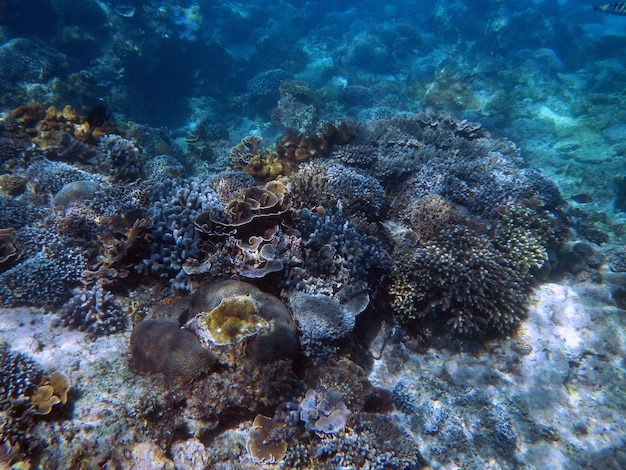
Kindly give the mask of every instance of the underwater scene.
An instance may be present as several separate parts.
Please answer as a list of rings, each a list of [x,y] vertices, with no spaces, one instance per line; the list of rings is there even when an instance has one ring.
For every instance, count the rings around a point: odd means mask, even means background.
[[[0,0],[0,469],[107,470],[380,469],[625,469],[626,455],[626,3],[597,0],[250,0],[246,1],[170,0]]]

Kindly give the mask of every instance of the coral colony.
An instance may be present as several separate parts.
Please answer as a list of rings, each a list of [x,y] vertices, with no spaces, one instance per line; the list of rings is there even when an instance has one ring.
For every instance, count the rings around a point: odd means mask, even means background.
[[[516,143],[495,130],[506,128],[538,152],[524,132],[549,120],[555,135],[570,139],[573,120],[547,107],[508,109],[507,103],[527,95],[531,71],[541,69],[533,79],[578,81],[563,70],[576,64],[565,49],[550,49],[538,38],[575,37],[576,31],[562,24],[559,34],[532,30],[548,16],[528,1],[528,17],[517,14],[484,25],[479,17],[455,27],[440,11],[429,19],[446,30],[438,40],[403,22],[388,30],[361,30],[350,3],[315,34],[327,38],[335,27],[351,38],[326,59],[320,44],[299,42],[291,49],[277,39],[288,17],[308,27],[326,17],[318,2],[286,2],[275,22],[256,23],[264,9],[236,3],[208,7],[189,2],[145,2],[140,8],[111,1],[77,6],[86,24],[72,24],[69,12],[44,2],[34,17],[10,1],[0,3],[0,16],[13,22],[0,31],[0,80],[6,108],[0,116],[0,468],[221,469],[624,468],[623,438],[607,430],[624,424],[624,324],[626,255],[622,244],[609,244],[625,232],[619,222],[581,209],[595,198],[566,184],[567,196],[552,174],[533,168]],[[479,55],[482,76],[509,83],[486,98],[473,73],[450,63],[458,55]],[[420,48],[441,39],[445,59],[436,71],[419,58]],[[625,179],[618,175],[611,189],[597,189],[620,212],[626,205]],[[55,23],[32,39],[22,37],[29,20],[47,16]],[[174,61],[180,54],[190,74],[163,68],[148,56]],[[529,30],[518,47],[502,32],[513,26]],[[607,137],[623,147],[625,129],[612,127]],[[624,75],[607,60],[603,72],[623,83]],[[623,16],[624,4],[614,3],[597,9]],[[463,39],[477,28],[489,37],[477,43]],[[397,76],[433,78],[400,86]],[[219,19],[211,36],[204,29],[210,15]],[[220,95],[232,109],[219,120]],[[590,109],[605,102],[597,95],[581,106]],[[121,32],[111,43],[102,36],[109,28]],[[498,11],[510,2],[480,1]],[[91,58],[92,48],[117,59]],[[483,57],[473,49],[488,46],[492,52]],[[181,128],[183,101],[190,114]],[[599,435],[606,437],[605,448],[597,449]],[[500,70],[509,49],[509,68]],[[390,3],[384,15],[397,15]],[[242,36],[255,36],[254,48]]]

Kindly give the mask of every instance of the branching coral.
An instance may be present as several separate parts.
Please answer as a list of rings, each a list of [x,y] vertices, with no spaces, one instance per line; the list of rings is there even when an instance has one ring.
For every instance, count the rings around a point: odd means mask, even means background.
[[[113,334],[125,330],[128,322],[125,310],[110,292],[104,290],[102,286],[96,285],[88,289],[84,288],[74,290],[74,295],[60,310],[63,325],[87,332],[94,336]]]
[[[556,242],[554,231],[551,226],[551,220],[546,213],[542,216],[528,207],[519,206],[502,206],[497,210],[500,217],[495,238],[495,245],[504,252],[511,261],[511,266],[524,276],[543,267],[548,259],[548,248]]]
[[[507,332],[519,323],[525,314],[528,284],[523,275],[510,266],[508,261],[489,239],[472,232],[464,226],[456,226],[450,230],[443,232],[432,241],[416,248],[412,255],[396,264],[394,278],[390,290],[392,297],[392,307],[400,318],[419,321],[424,326],[432,326],[433,330],[456,335],[484,335],[496,332]]]

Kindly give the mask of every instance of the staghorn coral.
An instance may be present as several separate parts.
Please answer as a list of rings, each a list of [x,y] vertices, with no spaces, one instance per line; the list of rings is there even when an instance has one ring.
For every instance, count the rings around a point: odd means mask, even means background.
[[[403,193],[410,201],[429,195],[438,195],[457,205],[464,207],[470,214],[487,218],[499,205],[517,203],[522,199],[538,198],[546,201],[546,205],[552,209],[563,203],[558,188],[538,171],[526,168],[517,148],[508,140],[492,137],[478,125],[464,121],[458,121],[447,115],[428,110],[422,113],[410,115],[405,114],[389,119],[361,122],[352,121],[347,124],[354,137],[344,145],[332,147],[330,158],[340,161],[347,165],[360,168],[380,181],[388,194]]]
[[[413,321],[418,320],[422,328],[428,326],[443,334],[479,336],[508,332],[518,324],[525,315],[528,292],[528,283],[524,276],[513,268],[505,257],[488,238],[472,232],[467,227],[456,225],[449,230],[442,232],[433,240],[421,246],[394,266],[394,276],[389,291],[392,298],[392,307],[400,319]]]
[[[507,255],[512,267],[524,276],[529,275],[542,268],[548,260],[548,248],[556,243],[556,237],[551,225],[551,220],[546,214],[542,215],[530,208],[519,205],[517,206],[501,206],[498,210],[499,219],[494,244]]]
[[[130,340],[131,365],[137,371],[144,373],[162,374],[168,377],[178,376],[193,378],[210,371],[215,363],[215,359],[211,353],[202,347],[199,339],[191,332],[180,327],[177,321],[165,317],[152,320],[145,320],[137,324],[133,329]]]

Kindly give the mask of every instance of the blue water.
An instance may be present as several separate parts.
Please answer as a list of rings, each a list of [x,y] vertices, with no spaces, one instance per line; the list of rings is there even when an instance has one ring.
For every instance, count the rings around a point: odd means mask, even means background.
[[[409,217],[396,206],[431,193],[451,199],[465,228],[450,233],[495,236],[500,207],[519,203],[537,209],[524,190],[536,184],[543,192],[538,211],[552,221],[559,247],[545,253],[553,272],[543,268],[539,281],[590,282],[606,290],[611,308],[624,309],[624,280],[605,282],[604,275],[626,272],[624,237],[626,233],[626,17],[594,10],[595,1],[537,0],[278,1],[0,0],[0,115],[33,102],[60,110],[70,104],[81,117],[99,109],[102,122],[117,126],[128,140],[112,135],[36,153],[37,144],[46,149],[45,128],[31,147],[32,134],[16,136],[9,124],[0,127],[2,192],[0,229],[16,229],[0,239],[0,298],[5,306],[59,307],[72,312],[62,326],[82,328],[86,303],[103,316],[83,328],[96,336],[128,333],[136,320],[118,316],[126,275],[132,288],[160,283],[154,301],[195,290],[194,279],[220,280],[234,274],[225,268],[227,255],[202,258],[216,241],[205,242],[192,223],[201,212],[222,228],[235,226],[218,217],[235,191],[256,183],[243,173],[206,183],[205,175],[235,169],[228,152],[247,135],[261,136],[270,148],[284,134],[307,136],[323,133],[326,124],[349,120],[359,131],[358,142],[377,154],[379,166],[334,155],[336,161],[351,167],[334,175],[335,188],[316,201],[302,189],[299,225],[283,218],[280,223],[303,237],[296,248],[275,245],[278,261],[263,273],[236,272],[276,295],[300,291],[310,270],[322,295],[350,279],[366,290],[377,307],[390,313],[390,272],[381,267],[393,259],[390,222],[408,224]],[[491,434],[475,434],[478,458],[461,451],[459,467],[476,468],[497,460],[499,468],[618,468],[618,458],[606,457],[595,467],[592,453],[566,463],[532,461],[542,452],[515,457],[535,435],[549,443],[552,427],[533,427],[513,396],[505,403],[461,387],[437,391],[404,377],[393,389],[393,400],[407,430],[433,438],[459,439],[445,414],[461,408],[467,427],[498,429]],[[493,159],[479,155],[495,173],[476,174],[478,166],[457,167],[448,154],[450,141],[436,145],[425,132],[403,143],[385,141],[385,126],[424,111],[430,116],[450,115],[454,123],[479,123],[481,131],[462,135],[473,142],[457,146],[460,161],[483,144]],[[108,184],[120,190],[101,203],[127,212],[118,220],[99,205],[89,209],[113,220],[104,230],[96,216],[90,226],[47,212],[85,204]],[[314,395],[294,386],[275,412],[288,425],[295,409],[316,405]],[[299,331],[308,355],[340,360],[343,345],[324,350],[311,332]],[[80,286],[84,269],[113,268],[118,283]],[[422,452],[437,468],[454,468],[453,449],[442,445]],[[425,352],[403,333],[395,333],[394,360]],[[119,245],[93,248],[102,233],[132,245],[109,266],[101,258],[115,255]],[[316,447],[317,457],[332,469],[330,454],[364,443],[336,443]],[[345,190],[374,194],[346,208],[330,197]],[[623,320],[610,358],[623,381]],[[256,413],[274,413],[275,402],[263,409],[235,414],[234,426],[253,420]],[[17,295],[34,271],[50,281]],[[388,462],[411,462],[406,468],[416,468],[424,461],[399,453]],[[283,269],[290,272],[277,286],[260,278]],[[0,426],[0,440],[24,451],[21,443]],[[153,224],[134,239],[139,212]],[[415,163],[423,146],[434,148],[423,165]],[[259,186],[272,178],[248,170]],[[346,405],[334,395],[341,425]],[[10,175],[27,188],[9,191]],[[519,155],[510,148],[488,138],[512,140]],[[494,302],[499,311],[506,312],[509,296]],[[465,171],[454,183],[434,181],[440,173],[452,179]],[[307,431],[333,427],[310,420]],[[492,263],[486,275],[507,276]],[[306,367],[296,363],[294,374],[302,381]],[[318,442],[314,435],[298,436],[300,443]],[[270,210],[262,217],[282,217],[285,211]],[[477,438],[499,440],[493,450]],[[413,159],[404,168],[401,157],[405,150]],[[428,344],[431,355],[446,339]],[[213,430],[200,433],[208,447]],[[430,413],[431,420],[417,417],[416,409]],[[77,209],[76,221],[92,217]],[[51,260],[58,251],[64,270]],[[414,405],[430,393],[429,405]],[[292,261],[308,249],[309,259]],[[253,239],[237,240],[239,249]],[[158,441],[166,448],[174,437]],[[353,334],[354,316],[345,335]],[[440,164],[429,174],[428,162]],[[44,233],[53,229],[61,241]],[[312,458],[301,449],[302,462]],[[451,299],[436,305],[447,309]]]

